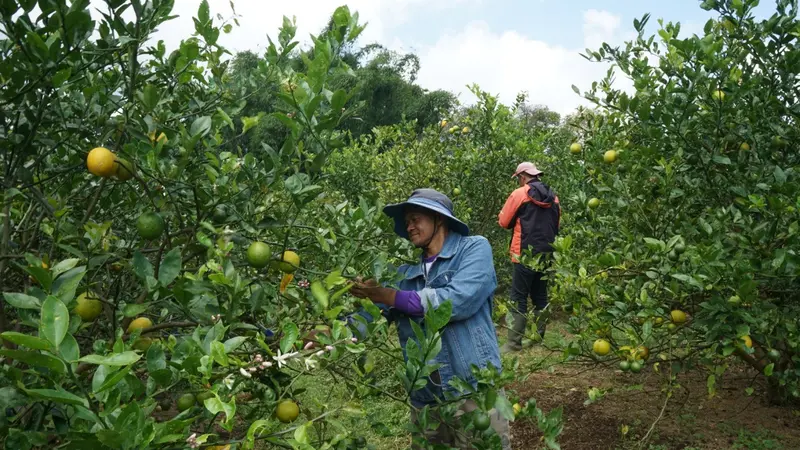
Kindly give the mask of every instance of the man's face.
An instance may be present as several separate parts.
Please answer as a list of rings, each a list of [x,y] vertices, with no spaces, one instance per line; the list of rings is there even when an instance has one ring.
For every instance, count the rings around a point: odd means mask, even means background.
[[[416,209],[411,209],[406,212],[405,217],[406,228],[409,235],[409,240],[417,247],[421,247],[428,243],[432,238],[436,228],[435,224],[436,222],[433,214]]]

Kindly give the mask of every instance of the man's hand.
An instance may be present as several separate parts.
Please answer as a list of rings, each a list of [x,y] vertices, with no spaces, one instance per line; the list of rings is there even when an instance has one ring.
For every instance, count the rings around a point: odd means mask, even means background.
[[[349,293],[358,298],[368,298],[374,302],[384,304],[388,306],[394,306],[396,290],[382,287],[373,279],[362,281],[361,278],[357,278],[354,286],[350,289]]]
[[[329,336],[331,335],[330,329],[326,326],[322,328],[316,328],[312,330],[303,338],[304,348],[310,343],[311,344],[308,349],[313,349],[319,347],[318,335],[323,334]]]

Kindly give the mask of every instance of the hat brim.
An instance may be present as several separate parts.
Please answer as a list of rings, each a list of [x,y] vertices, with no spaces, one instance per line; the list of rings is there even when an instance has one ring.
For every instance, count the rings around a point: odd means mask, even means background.
[[[525,173],[531,176],[538,176],[543,174],[544,172],[540,170],[535,171],[535,173],[531,173],[530,171],[526,170],[521,170],[516,172],[509,178],[514,178],[518,176],[519,174],[524,173]]]
[[[420,207],[442,215],[448,219],[448,224],[450,229],[464,236],[468,236],[470,232],[469,227],[450,213],[444,206],[434,201],[423,198],[413,198],[404,202],[385,206],[383,212],[394,220],[394,230],[397,235],[406,239],[409,238],[405,221],[405,212],[407,207],[412,206]]]

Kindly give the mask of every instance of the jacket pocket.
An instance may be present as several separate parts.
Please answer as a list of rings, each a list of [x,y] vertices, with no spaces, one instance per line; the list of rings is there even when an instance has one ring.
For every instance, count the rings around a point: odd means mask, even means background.
[[[494,344],[490,339],[485,330],[482,326],[470,326],[469,330],[479,358],[480,362],[484,363],[484,366],[490,359],[493,352],[491,350]]]
[[[436,289],[436,288],[440,288],[444,287],[448,285],[452,279],[456,271],[448,270],[436,275],[433,279],[428,282],[428,287]]]

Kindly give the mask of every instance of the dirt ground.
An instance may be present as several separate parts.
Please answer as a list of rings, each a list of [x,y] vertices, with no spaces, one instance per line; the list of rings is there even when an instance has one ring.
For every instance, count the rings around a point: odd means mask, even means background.
[[[694,372],[677,377],[679,387],[664,407],[664,374],[654,373],[650,365],[639,374],[632,374],[606,368],[589,368],[573,365],[557,365],[552,370],[533,373],[526,381],[512,386],[521,399],[535,398],[539,407],[546,411],[563,405],[564,428],[558,440],[563,450],[608,449],[628,449],[639,448],[656,450],[689,449],[800,449],[800,409],[766,405],[763,386],[752,383],[756,374],[744,368],[728,371],[717,383],[717,394],[709,399],[705,374]],[[532,420],[512,424],[514,449],[531,449],[544,448],[540,432]],[[590,388],[610,389],[603,398],[591,404],[585,404]],[[645,442],[641,442],[664,408],[664,413]],[[744,391],[751,386],[755,391],[748,397]]]

